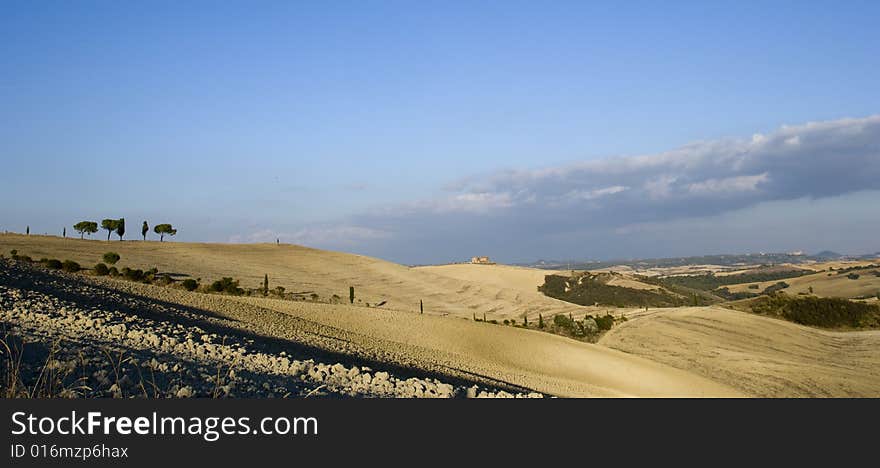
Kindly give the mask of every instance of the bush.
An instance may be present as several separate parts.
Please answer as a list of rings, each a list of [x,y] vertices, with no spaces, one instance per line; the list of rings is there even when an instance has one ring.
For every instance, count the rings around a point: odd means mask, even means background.
[[[107,263],[112,265],[117,263],[120,259],[121,258],[119,254],[114,252],[108,252],[103,255],[103,260]]]
[[[142,281],[144,278],[144,273],[142,270],[138,269],[133,270],[126,267],[127,268],[123,268],[122,273],[125,278],[132,281]]]
[[[81,266],[76,262],[71,260],[66,260],[62,263],[62,267],[63,271],[67,272],[71,272],[71,273],[80,271],[81,270]]]
[[[223,292],[234,295],[240,295],[244,293],[244,290],[239,287],[239,281],[233,279],[229,277],[224,277],[220,280],[215,281],[210,285],[210,290],[214,292]]]
[[[99,263],[95,265],[94,269],[94,273],[99,276],[105,276],[109,274],[109,270],[105,263]]]
[[[783,281],[776,283],[773,285],[767,287],[763,292],[765,294],[773,294],[784,289],[789,287],[789,284]]]
[[[553,321],[555,326],[560,328],[567,329],[572,329],[572,322],[567,315],[558,314],[554,316]]]
[[[857,280],[860,276],[859,274],[855,273],[849,273],[848,275],[847,273],[847,278],[851,280]]]
[[[195,280],[191,278],[190,278],[183,280],[181,284],[182,284],[183,288],[187,290],[188,291],[193,291],[197,289],[199,285],[199,283]]]
[[[45,266],[48,268],[53,269],[61,269],[63,266],[62,262],[56,259],[50,259],[45,262]]]
[[[750,289],[759,289],[760,286],[757,284],[752,284],[747,287]]]
[[[119,272],[115,266],[111,267],[110,267],[108,271],[108,275],[114,277],[119,276],[120,273]]]
[[[606,331],[611,329],[614,323],[614,319],[612,315],[608,314],[604,316],[600,316],[595,318],[597,324],[600,331]]]
[[[162,286],[166,286],[175,283],[175,280],[171,277],[167,275],[159,275],[155,277],[155,283],[160,285]]]

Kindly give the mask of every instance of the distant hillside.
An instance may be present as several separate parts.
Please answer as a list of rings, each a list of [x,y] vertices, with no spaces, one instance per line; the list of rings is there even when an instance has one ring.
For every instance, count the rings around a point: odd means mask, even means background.
[[[678,267],[692,265],[715,265],[732,267],[746,265],[774,265],[788,263],[801,263],[809,261],[823,261],[848,258],[858,259],[863,258],[875,258],[877,254],[849,256],[826,250],[813,255],[808,255],[793,253],[766,253],[726,254],[680,257],[645,259],[623,259],[603,261],[581,260],[540,260],[530,263],[524,263],[515,265],[536,268],[559,270],[596,270],[620,265],[641,269]]]
[[[832,251],[827,250],[817,253],[811,257],[818,260],[830,260],[839,259],[844,257],[843,255]]]

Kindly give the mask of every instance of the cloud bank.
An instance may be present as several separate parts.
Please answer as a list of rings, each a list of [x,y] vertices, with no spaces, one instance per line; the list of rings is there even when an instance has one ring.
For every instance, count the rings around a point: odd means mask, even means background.
[[[567,252],[574,258],[601,258],[621,249],[619,243],[633,241],[620,233],[637,231],[628,227],[663,224],[690,219],[710,218],[772,202],[821,199],[880,189],[880,115],[868,117],[784,126],[768,135],[757,134],[749,138],[697,142],[664,153],[584,161],[564,166],[525,170],[508,170],[465,178],[450,185],[446,196],[388,206],[349,219],[345,224],[382,236],[362,236],[355,228],[357,251],[413,263],[445,261],[487,253],[508,261],[540,258]],[[749,228],[758,237],[762,228],[759,218]],[[737,250],[736,246],[719,246],[719,250]],[[777,216],[788,216],[782,207]]]

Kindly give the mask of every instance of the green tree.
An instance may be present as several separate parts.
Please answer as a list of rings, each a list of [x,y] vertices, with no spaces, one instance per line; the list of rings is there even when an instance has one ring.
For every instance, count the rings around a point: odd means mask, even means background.
[[[85,233],[90,235],[98,231],[98,223],[91,221],[82,221],[77,223],[72,227],[81,234],[81,240]]]
[[[266,274],[264,274],[263,291],[263,295],[266,296],[268,295],[268,287],[269,289],[268,283],[269,285],[268,279],[268,275]]]
[[[424,309],[423,302],[420,298],[420,313],[422,314],[424,313]]]
[[[353,304],[355,296],[355,291],[353,286],[350,286],[349,291],[349,293],[350,303]]]
[[[173,228],[171,224],[159,224],[154,226],[154,232],[160,235],[160,242],[164,240],[164,235],[168,235],[173,236],[176,234],[177,230]]]
[[[544,324],[542,314],[539,314],[539,319],[538,326],[541,330],[542,329],[544,328]]]
[[[116,229],[116,233],[119,237],[120,242],[121,241],[125,233],[125,222],[124,218],[120,218],[117,222]]]
[[[101,228],[108,231],[107,240],[109,241],[111,235],[113,231],[117,229],[118,224],[118,220],[112,219],[104,219],[101,223]]]
[[[142,236],[144,241],[146,240],[146,236],[149,230],[149,227],[147,221],[144,221],[142,225]]]

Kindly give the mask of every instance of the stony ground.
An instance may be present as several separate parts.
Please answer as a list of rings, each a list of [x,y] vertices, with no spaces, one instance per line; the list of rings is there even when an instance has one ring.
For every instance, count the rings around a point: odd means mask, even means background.
[[[537,393],[518,393],[435,376],[418,375],[417,371],[400,373],[398,368],[382,370],[360,363],[354,358],[341,362],[325,359],[334,353],[309,352],[310,348],[254,334],[225,323],[223,318],[207,318],[187,307],[115,291],[85,276],[44,270],[35,266],[9,260],[0,260],[0,337],[7,346],[0,346],[3,393],[11,390],[18,396],[101,397],[279,397],[298,396],[373,397],[540,397]]]

